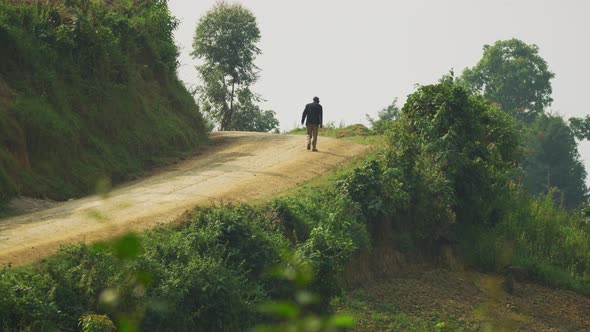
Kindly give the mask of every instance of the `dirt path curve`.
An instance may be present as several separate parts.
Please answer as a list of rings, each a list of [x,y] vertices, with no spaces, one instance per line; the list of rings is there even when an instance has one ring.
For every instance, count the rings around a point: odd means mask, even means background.
[[[342,140],[321,137],[318,146],[320,153],[306,152],[303,136],[232,132],[212,134],[212,145],[196,156],[164,169],[154,175],[114,189],[107,197],[92,196],[64,203],[46,210],[0,220],[0,265],[9,262],[15,265],[26,264],[53,253],[63,244],[77,243],[81,241],[90,242],[107,239],[132,231],[140,231],[173,221],[186,211],[196,206],[222,201],[242,202],[266,198],[316,177],[364,152],[367,147]]]

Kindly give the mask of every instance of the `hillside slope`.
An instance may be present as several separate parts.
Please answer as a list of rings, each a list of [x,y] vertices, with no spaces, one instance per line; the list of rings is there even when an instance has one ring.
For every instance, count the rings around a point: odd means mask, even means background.
[[[177,24],[163,1],[122,2],[68,1],[40,2],[31,4],[4,2],[0,3],[0,147],[0,204],[17,195],[44,197],[60,200],[72,198],[94,191],[97,181],[120,181],[166,158],[192,151],[206,140],[206,129],[193,99],[176,77],[177,51],[171,34]]]

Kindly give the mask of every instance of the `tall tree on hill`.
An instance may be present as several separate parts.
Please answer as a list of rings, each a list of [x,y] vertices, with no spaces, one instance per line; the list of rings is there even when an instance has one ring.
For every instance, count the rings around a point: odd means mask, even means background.
[[[476,66],[464,70],[461,79],[470,90],[480,93],[493,102],[500,104],[503,110],[513,113],[517,119],[529,123],[535,120],[535,116],[543,113],[544,109],[554,101],[551,97],[552,90],[550,81],[554,78],[554,74],[549,70],[546,62],[539,54],[539,48],[535,45],[529,45],[517,39],[511,39],[503,41],[498,41],[491,46],[485,44],[483,57]]]
[[[528,191],[534,194],[546,194],[553,188],[558,188],[563,198],[564,207],[574,208],[584,201],[588,190],[585,183],[586,173],[578,152],[574,134],[562,117],[549,114],[542,114],[529,126],[530,130],[525,145],[526,156],[522,164],[524,173],[523,184]]]
[[[257,81],[259,69],[254,63],[255,57],[262,52],[256,45],[260,38],[260,33],[255,17],[251,11],[239,4],[228,4],[221,1],[202,17],[197,25],[193,43],[193,49],[192,56],[202,60],[203,64],[197,67],[204,84],[200,89],[203,111],[209,113],[213,119],[217,121],[221,130],[234,130],[245,127],[236,120],[246,118],[235,114],[243,110],[252,111],[251,105],[260,100],[255,94],[251,93],[250,86]],[[262,110],[255,109],[257,117]]]

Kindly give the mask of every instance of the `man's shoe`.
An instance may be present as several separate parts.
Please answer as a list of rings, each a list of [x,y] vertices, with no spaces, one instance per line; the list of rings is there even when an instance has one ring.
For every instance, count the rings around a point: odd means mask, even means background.
[[[316,149],[311,150],[314,152],[318,152],[318,150]]]
[[[311,144],[307,144],[307,150],[310,150],[311,148]]]

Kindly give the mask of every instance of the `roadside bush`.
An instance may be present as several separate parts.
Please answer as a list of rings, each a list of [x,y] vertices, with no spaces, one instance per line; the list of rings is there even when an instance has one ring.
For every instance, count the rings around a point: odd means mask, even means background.
[[[375,160],[369,160],[359,167],[353,170],[342,179],[337,182],[337,186],[353,201],[359,204],[361,210],[366,219],[370,221],[382,215],[390,214],[392,206],[388,200],[390,198],[385,195],[386,192],[385,187],[388,183],[385,179],[381,165]]]
[[[110,287],[120,289],[125,288],[127,283],[124,279],[125,271],[122,266],[111,253],[99,247],[90,247],[84,244],[64,246],[58,254],[50,259],[50,263],[45,265],[40,272],[47,275],[53,283],[53,300],[60,309],[63,315],[70,318],[79,317],[88,312],[96,312],[100,311],[99,298],[101,292]],[[77,321],[69,320],[70,328],[75,329]]]
[[[310,232],[303,234],[297,234],[296,250],[300,258],[307,260],[313,268],[314,280],[310,286],[313,291],[322,297],[320,308],[326,309],[330,298],[338,294],[341,289],[341,273],[348,262],[354,254],[370,246],[366,220],[358,204],[353,201],[338,188],[334,187],[324,191],[317,191],[301,198],[288,198],[275,201],[273,205],[281,207],[278,211],[280,215],[288,217],[290,229],[286,231],[288,237],[292,229],[303,229]]]
[[[272,212],[268,212],[263,209],[257,209],[247,205],[239,205],[208,209],[194,218],[188,229],[191,233],[201,234],[203,238],[207,237],[206,244],[207,248],[200,248],[205,252],[212,255],[216,252],[225,252],[226,259],[237,267],[239,266],[244,269],[253,277],[261,277],[268,267],[276,265],[281,261],[281,253],[289,249],[288,242],[276,231],[282,221],[272,218]]]
[[[185,263],[170,261],[164,267],[159,282],[153,285],[147,295],[157,304],[148,311],[142,324],[142,329],[164,331],[188,331],[192,330],[213,331],[236,331],[243,330],[256,322],[258,317],[255,305],[268,298],[260,284],[247,278],[243,271],[227,264],[223,261],[213,257],[203,257],[198,252],[194,252]]]
[[[106,245],[87,246],[83,244],[63,247],[58,254],[28,273],[3,270],[0,285],[0,321],[6,330],[21,330],[43,328],[47,330],[77,330],[80,317],[89,314],[109,314],[119,326],[124,325],[140,327],[145,330],[187,330],[228,331],[243,330],[261,319],[255,308],[257,303],[268,300],[270,295],[282,290],[280,283],[266,273],[282,261],[281,251],[288,249],[288,242],[280,234],[266,211],[246,206],[207,208],[182,230],[162,229],[149,232],[140,240],[141,248],[133,249],[119,239]],[[123,250],[131,249],[132,255],[121,253],[120,243],[124,244]]]
[[[297,212],[302,209],[305,204],[302,200],[296,199],[283,198],[281,199],[275,199],[269,203],[270,214],[269,215],[274,223],[279,225],[278,229],[279,229],[281,233],[292,245],[296,245],[308,239],[310,235],[312,225],[301,218]]]
[[[187,330],[226,331],[243,330],[259,319],[256,310],[256,303],[267,300],[271,294],[281,291],[281,287],[268,273],[271,267],[280,263],[282,259],[281,252],[288,249],[288,242],[281,236],[266,210],[243,205],[213,207],[199,212],[188,225],[180,230],[157,230],[148,233],[145,242],[145,254],[147,266],[138,270],[157,271],[148,290],[148,298],[158,305],[151,306],[142,325],[145,329],[166,330]]]
[[[53,322],[64,317],[60,309],[51,299],[54,295],[53,283],[47,275],[35,273],[16,273],[11,270],[3,267],[0,271],[0,326],[3,331],[42,330],[58,330],[55,328],[51,329],[46,327],[55,326]]]

